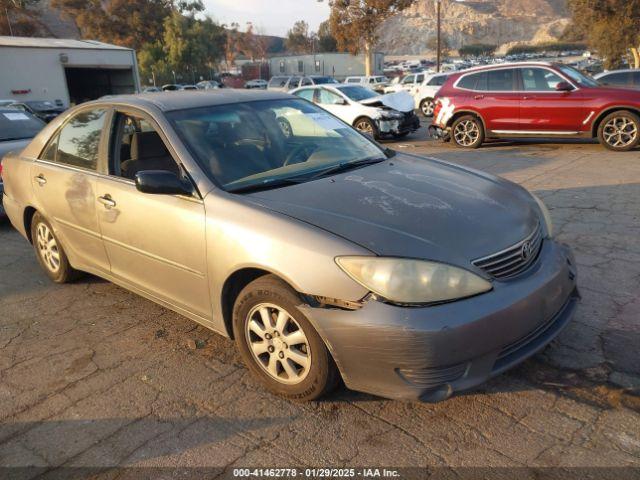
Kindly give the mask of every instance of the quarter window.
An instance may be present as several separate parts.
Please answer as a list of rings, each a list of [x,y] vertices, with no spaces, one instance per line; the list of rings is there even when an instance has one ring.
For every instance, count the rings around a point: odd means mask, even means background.
[[[523,89],[526,91],[555,91],[556,86],[563,81],[563,79],[549,70],[540,68],[522,68],[521,70],[523,85]]]
[[[476,85],[480,76],[485,74],[472,74],[470,75],[466,75],[461,78],[457,83],[457,87],[462,89],[475,90],[477,89]],[[433,78],[429,84],[432,85]]]
[[[55,161],[59,163],[94,170],[97,168],[100,140],[105,119],[106,110],[102,109],[83,111],[74,116],[62,129],[59,134],[57,139],[51,143],[44,153],[47,156],[55,155]],[[51,151],[54,143],[57,143],[57,151],[55,154]]]

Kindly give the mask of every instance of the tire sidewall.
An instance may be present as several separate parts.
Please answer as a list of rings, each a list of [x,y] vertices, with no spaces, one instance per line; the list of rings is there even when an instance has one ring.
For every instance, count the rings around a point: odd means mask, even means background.
[[[357,124],[363,121],[365,121],[369,123],[372,129],[372,133],[374,138],[376,139],[379,137],[379,133],[374,121],[367,117],[360,117],[355,120],[353,125],[361,134],[365,134],[366,133],[361,131],[356,128]]]
[[[456,119],[451,126],[451,139],[453,144],[460,148],[471,149],[477,149],[483,144],[485,135],[484,128],[482,123],[478,117],[471,115],[465,115]],[[467,146],[459,144],[456,140],[454,134],[456,126],[463,121],[467,121],[465,120],[470,120],[476,123],[479,129],[479,135],[477,140],[472,144]]]
[[[640,144],[640,117],[632,112],[625,110],[619,110],[609,114],[599,123],[597,134],[598,141],[606,148],[615,152],[623,152],[632,150]],[[609,144],[605,141],[603,132],[605,124],[614,117],[626,117],[632,120],[635,124],[639,132],[634,143],[631,144],[624,147],[615,147]]]
[[[31,237],[36,257],[41,267],[49,278],[56,283],[65,283],[71,277],[73,270],[70,265],[68,259],[59,239],[51,225],[39,212],[36,212],[32,218],[31,227]],[[38,248],[37,239],[37,227],[41,224],[46,225],[56,241],[60,258],[60,267],[57,272],[53,272],[48,268],[43,259]]]
[[[297,307],[301,302],[288,286],[275,277],[268,275],[253,282],[243,289],[238,296],[233,309],[233,331],[236,344],[241,356],[251,373],[256,377],[273,392],[291,400],[302,401],[312,400],[319,397],[332,386],[335,366],[324,343],[313,327],[311,323]],[[249,312],[257,305],[262,303],[269,303],[283,308],[291,315],[303,330],[308,341],[311,352],[311,367],[305,379],[298,384],[290,385],[278,382],[265,372],[257,363],[247,342],[245,330]]]
[[[425,105],[430,102],[433,103],[433,99],[431,98],[426,98],[422,100],[420,104],[420,111],[426,118],[430,118],[433,117],[433,107],[432,109],[432,113],[430,114],[426,114],[424,111]]]

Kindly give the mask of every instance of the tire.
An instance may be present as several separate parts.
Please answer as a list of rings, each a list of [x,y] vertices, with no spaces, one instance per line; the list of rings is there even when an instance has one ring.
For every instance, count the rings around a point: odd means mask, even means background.
[[[453,123],[451,129],[451,138],[456,146],[463,148],[475,149],[480,147],[484,141],[485,135],[484,129],[481,121],[476,116],[470,115],[465,115],[456,119]]]
[[[372,135],[374,139],[379,139],[379,133],[377,128],[375,124],[372,120],[367,117],[361,117],[356,119],[353,125],[358,131],[366,135]]]
[[[31,237],[36,256],[40,265],[50,279],[56,283],[67,283],[77,279],[82,273],[72,268],[64,251],[49,222],[37,211],[33,216],[31,223]]]
[[[433,99],[431,98],[424,98],[420,103],[419,107],[421,112],[424,116],[428,118],[433,117],[433,115],[435,107],[435,103]]]
[[[290,138],[293,134],[292,129],[290,122],[286,119],[282,117],[278,117],[277,121],[283,134],[286,138]]]
[[[255,280],[245,287],[237,297],[233,311],[233,331],[236,344],[242,358],[251,373],[273,393],[294,401],[309,401],[314,400],[329,392],[336,386],[339,376],[337,368],[326,346],[309,321],[297,308],[301,301],[295,292],[284,282],[274,275],[266,275]],[[282,313],[284,321],[279,328],[277,321]]]
[[[621,152],[632,150],[640,144],[640,117],[634,113],[626,110],[622,110],[609,113],[600,123],[598,127],[597,136],[600,143],[609,150]]]

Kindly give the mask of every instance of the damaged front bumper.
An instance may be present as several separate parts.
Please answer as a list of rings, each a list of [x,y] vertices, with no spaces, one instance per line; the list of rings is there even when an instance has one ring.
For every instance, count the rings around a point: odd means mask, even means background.
[[[420,127],[420,120],[414,112],[409,112],[402,117],[397,119],[381,118],[376,120],[376,126],[381,137],[392,136],[398,136],[403,135],[417,131]]]
[[[400,307],[373,300],[365,301],[360,309],[301,307],[326,342],[349,388],[389,398],[410,400],[439,401],[446,399],[456,392],[472,388],[527,359],[550,343],[567,324],[575,311],[578,300],[575,265],[572,253],[567,247],[550,240],[545,240],[539,258],[527,272],[510,281],[494,281],[493,291],[472,298],[430,307]]]

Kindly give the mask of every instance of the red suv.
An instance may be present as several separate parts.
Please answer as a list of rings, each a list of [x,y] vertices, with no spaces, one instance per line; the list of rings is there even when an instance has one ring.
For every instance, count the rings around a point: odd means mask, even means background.
[[[566,65],[547,63],[518,63],[498,66],[480,67],[452,74],[438,92],[433,124],[430,128],[431,135],[448,140],[453,140],[459,147],[478,148],[486,139],[531,137],[560,138],[596,138],[607,148],[617,151],[631,150],[640,143],[640,91],[602,86],[595,80]]]

